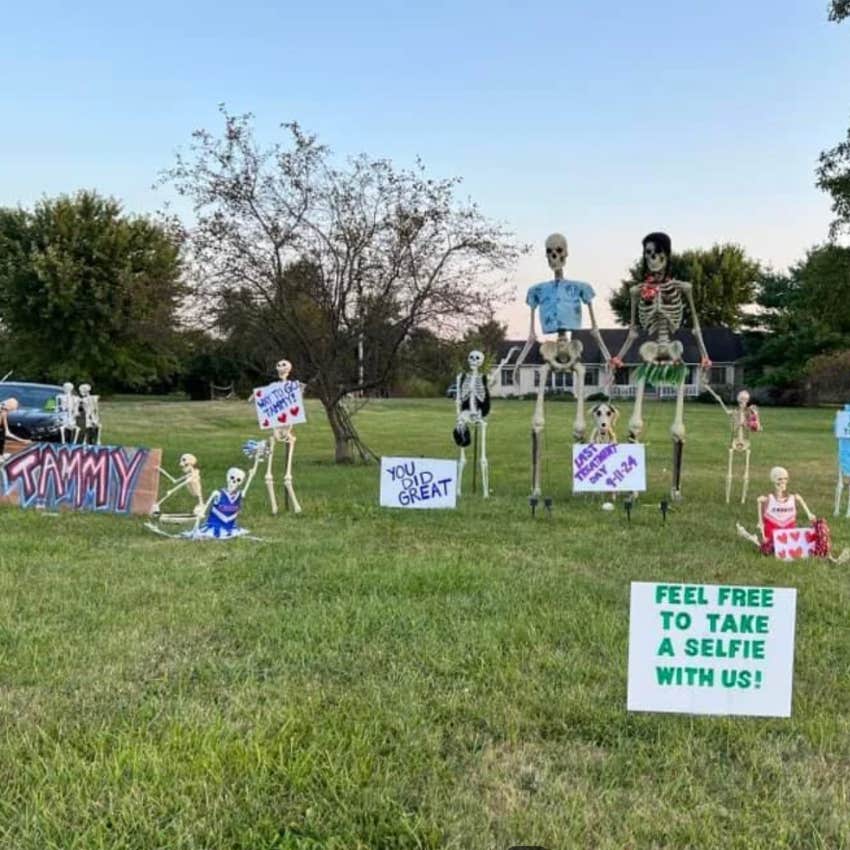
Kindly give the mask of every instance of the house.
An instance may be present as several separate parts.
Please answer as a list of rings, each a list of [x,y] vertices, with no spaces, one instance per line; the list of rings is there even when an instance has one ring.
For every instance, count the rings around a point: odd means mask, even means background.
[[[517,368],[516,361],[525,344],[525,340],[507,340],[501,344],[497,359],[499,364],[490,374],[489,384],[492,397],[514,397],[537,393],[543,364],[538,343],[533,344],[524,362]],[[633,397],[635,392],[634,372],[641,363],[639,348],[649,337],[642,331],[624,358],[624,366],[617,371],[610,392],[605,385],[605,372],[603,359],[596,341],[589,330],[574,331],[572,337],[583,344],[582,361],[585,367],[585,397],[595,392],[605,392],[613,397]],[[712,364],[708,378],[711,387],[718,392],[728,392],[743,385],[743,368],[740,363],[744,353],[742,336],[727,327],[702,328],[703,338]],[[691,330],[682,329],[673,336],[684,344],[684,362],[689,366],[684,386],[686,396],[693,397],[703,392],[698,365],[701,357]],[[549,372],[547,393],[572,392],[573,373],[569,372]],[[620,350],[626,338],[627,329],[601,329],[603,340],[613,356]],[[655,389],[647,386],[646,397],[673,397],[676,389],[669,387]]]

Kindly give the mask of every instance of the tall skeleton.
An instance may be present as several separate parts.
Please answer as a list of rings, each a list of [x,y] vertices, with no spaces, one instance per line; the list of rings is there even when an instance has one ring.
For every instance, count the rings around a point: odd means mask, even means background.
[[[490,396],[486,376],[479,372],[484,362],[484,356],[481,351],[473,350],[468,357],[469,372],[462,372],[457,375],[456,384],[456,423],[453,434],[455,442],[460,448],[458,471],[457,492],[460,496],[464,468],[466,464],[465,448],[472,443],[473,438],[470,432],[470,425],[474,429],[475,451],[478,455],[480,468],[483,498],[489,498],[489,471],[486,453],[486,419],[490,410]],[[473,470],[473,493],[475,490],[475,470]]]
[[[676,501],[681,500],[681,481],[683,450],[685,438],[684,411],[684,391],[687,369],[682,359],[684,345],[671,337],[682,327],[686,302],[693,319],[693,331],[701,356],[700,367],[707,370],[711,365],[702,336],[690,283],[670,278],[671,240],[667,234],[656,232],[647,235],[643,240],[643,253],[644,283],[630,288],[631,310],[630,326],[624,345],[611,362],[613,368],[622,367],[624,357],[638,336],[638,324],[651,338],[638,349],[643,362],[638,369],[634,411],[629,422],[629,441],[638,442],[643,429],[642,409],[646,382],[676,386],[676,402],[674,419],[671,430],[673,457],[671,498]]]
[[[74,391],[74,384],[66,381],[62,386],[63,393],[56,395],[56,411],[60,418],[60,436],[62,443],[66,443],[66,430],[71,432],[71,442],[76,443],[80,430],[77,420],[80,404],[80,398]]]
[[[589,284],[563,279],[563,272],[568,254],[567,241],[563,235],[556,233],[551,235],[544,241],[547,261],[555,279],[530,287],[526,300],[531,309],[529,337],[515,364],[515,372],[524,361],[536,340],[535,313],[539,307],[543,333],[557,333],[556,340],[543,342],[540,346],[540,353],[544,363],[540,376],[532,423],[532,497],[541,496],[541,463],[545,392],[550,373],[573,373],[573,393],[576,399],[576,412],[573,428],[573,439],[579,442],[584,440],[586,429],[584,409],[584,390],[585,368],[581,360],[583,346],[579,340],[573,340],[571,332],[581,327],[582,303],[587,306],[591,322],[591,331],[599,346],[604,362],[610,361],[610,355],[599,331],[592,306],[594,291]]]
[[[278,505],[274,487],[273,466],[275,443],[283,443],[285,448],[284,487],[287,506],[296,514],[301,513],[301,507],[296,496],[293,485],[292,467],[296,438],[293,425],[284,425],[273,429],[272,436],[267,439],[245,443],[244,452],[254,457],[255,468],[262,458],[267,458],[267,466],[264,478],[266,484],[272,515],[278,514]],[[276,363],[276,370],[280,381],[288,380],[293,367],[290,361],[283,359]]]
[[[99,410],[99,396],[91,394],[91,386],[86,383],[79,385],[80,396],[79,401],[80,418],[82,423],[83,442],[90,444],[100,444],[101,436],[101,424]]]
[[[757,408],[750,404],[750,395],[745,389],[737,394],[737,406],[729,410],[718,395],[717,399],[729,419],[731,431],[731,437],[728,452],[728,461],[725,494],[726,504],[730,503],[733,474],[733,461],[736,454],[744,453],[744,464],[741,499],[741,504],[745,504],[749,482],[751,447],[749,432],[761,431]]]

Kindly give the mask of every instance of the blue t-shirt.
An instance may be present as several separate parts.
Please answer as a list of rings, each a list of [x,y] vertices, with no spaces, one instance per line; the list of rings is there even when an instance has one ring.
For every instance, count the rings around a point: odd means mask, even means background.
[[[560,330],[579,330],[582,325],[582,304],[590,304],[595,294],[593,288],[587,283],[563,279],[559,281],[554,280],[536,284],[528,289],[526,301],[529,306],[538,308],[543,333],[554,333]]]

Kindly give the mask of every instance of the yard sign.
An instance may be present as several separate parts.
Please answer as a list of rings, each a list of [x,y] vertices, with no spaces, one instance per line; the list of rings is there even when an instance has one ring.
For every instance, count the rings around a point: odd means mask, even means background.
[[[611,444],[574,444],[572,473],[573,483],[573,492],[625,492],[646,491],[645,445],[635,443]]]
[[[274,382],[264,387],[255,388],[253,394],[260,429],[267,430],[306,422],[306,412],[303,405],[301,382],[292,380]]]
[[[380,505],[384,507],[395,507],[421,509],[438,508],[452,508],[456,507],[457,462],[453,460],[420,458],[390,457],[382,457],[380,477]]]

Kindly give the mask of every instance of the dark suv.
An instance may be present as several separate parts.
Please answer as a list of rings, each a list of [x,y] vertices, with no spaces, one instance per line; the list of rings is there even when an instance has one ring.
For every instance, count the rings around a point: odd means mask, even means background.
[[[8,414],[9,429],[13,435],[25,439],[42,442],[57,442],[61,441],[60,426],[60,418],[56,411],[56,397],[63,392],[60,386],[43,384],[16,382],[1,382],[0,387],[0,400],[15,398],[19,405],[17,410]]]

